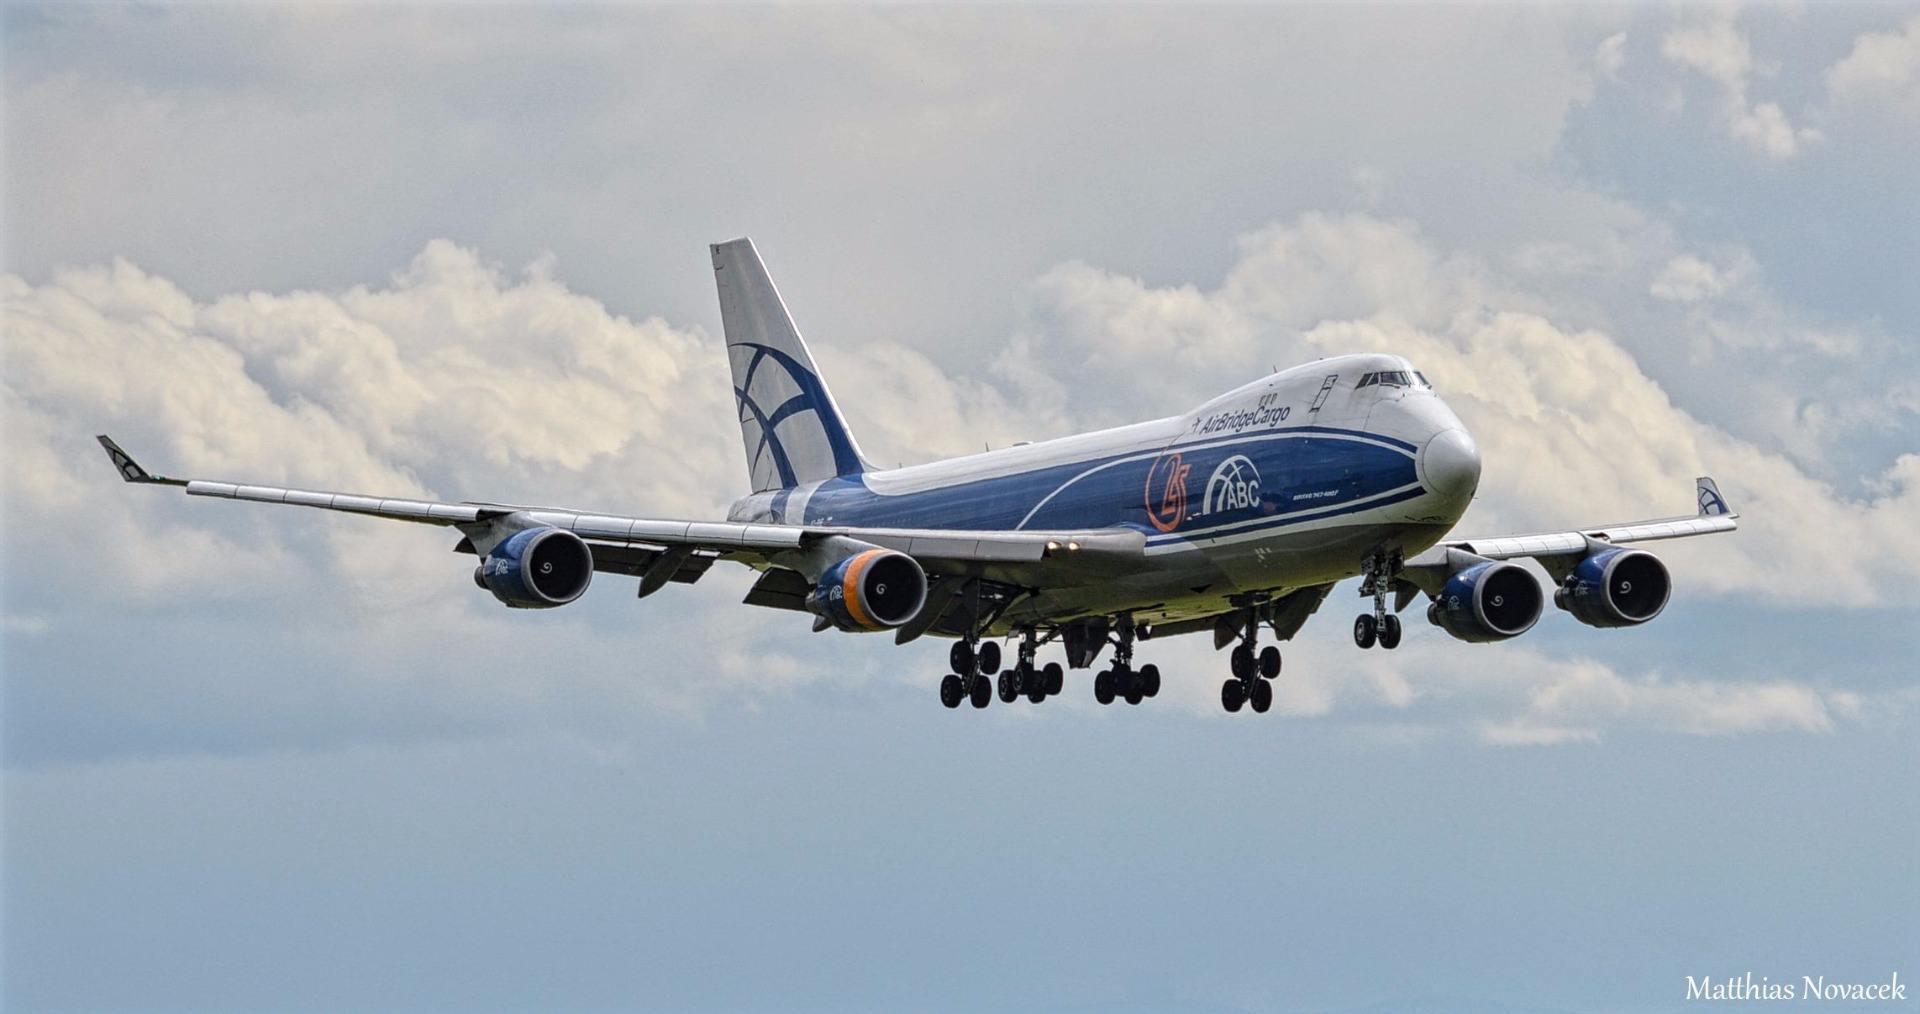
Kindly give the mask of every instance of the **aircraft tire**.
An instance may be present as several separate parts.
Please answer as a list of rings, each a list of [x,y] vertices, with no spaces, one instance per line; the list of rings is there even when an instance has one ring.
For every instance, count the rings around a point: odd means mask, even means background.
[[[1063,692],[1064,686],[1064,670],[1057,662],[1047,663],[1044,670],[1045,680],[1045,691],[1048,696],[1056,696]]]
[[[1222,687],[1221,698],[1224,709],[1230,713],[1237,713],[1246,701],[1245,686],[1240,680],[1231,679],[1224,682]]]
[[[1245,642],[1233,648],[1230,657],[1230,668],[1233,675],[1236,679],[1244,679],[1253,674],[1257,664],[1256,658],[1251,648]]]
[[[1019,695],[1019,685],[1017,679],[1017,675],[1014,670],[1003,670],[997,678],[997,688],[999,697],[1003,703],[1012,703]]]
[[[971,703],[977,709],[985,709],[991,701],[994,689],[993,682],[983,674],[975,677],[971,691]]]
[[[957,674],[947,674],[940,683],[940,696],[941,702],[946,708],[951,709],[957,708],[965,696],[961,679]]]
[[[1097,702],[1102,705],[1110,705],[1115,697],[1114,678],[1112,672],[1103,670],[1096,677],[1094,683],[1094,691]]]
[[[1373,647],[1377,638],[1377,630],[1374,617],[1370,614],[1361,614],[1356,617],[1353,629],[1354,641],[1359,648],[1366,649]]]
[[[1273,690],[1272,685],[1269,681],[1262,679],[1253,682],[1249,690],[1249,703],[1255,713],[1266,713],[1272,705],[1273,699]]]
[[[1042,703],[1048,696],[1044,675],[1036,672],[1029,672],[1023,679],[1023,691],[1029,702],[1035,704]]]
[[[1144,696],[1148,698],[1156,697],[1160,689],[1161,683],[1161,675],[1156,665],[1146,664],[1140,671]]]
[[[981,672],[993,672],[999,669],[1001,658],[1001,650],[999,644],[992,642],[986,642],[977,649],[977,659]]]
[[[1265,679],[1272,679],[1277,677],[1281,671],[1282,661],[1280,650],[1275,646],[1270,645],[1259,652],[1259,668],[1261,677]]]
[[[1392,650],[1398,647],[1401,641],[1402,628],[1398,615],[1387,615],[1379,630],[1378,639],[1380,645],[1383,649]]]
[[[971,645],[964,640],[956,642],[950,649],[950,664],[954,672],[961,674],[974,672],[975,654]]]

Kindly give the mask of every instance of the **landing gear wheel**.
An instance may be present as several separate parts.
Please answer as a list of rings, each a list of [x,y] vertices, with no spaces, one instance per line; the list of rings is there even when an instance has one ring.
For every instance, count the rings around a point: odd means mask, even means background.
[[[1144,697],[1151,698],[1157,696],[1161,685],[1160,673],[1156,665],[1148,664],[1143,666],[1139,673]]]
[[[1023,663],[1016,668],[1020,674],[1020,687],[1030,703],[1037,704],[1043,702],[1048,695],[1048,682],[1044,672],[1036,669],[1029,663]]]
[[[1259,671],[1262,678],[1270,680],[1277,677],[1281,670],[1282,659],[1279,649],[1274,646],[1268,646],[1259,652]]]
[[[1044,669],[1044,684],[1046,696],[1054,696],[1060,694],[1064,688],[1064,669],[1056,662],[1049,662]]]
[[[1369,649],[1375,644],[1377,636],[1377,629],[1375,619],[1371,614],[1359,614],[1354,622],[1353,633],[1354,640],[1357,646],[1362,649]]]
[[[975,654],[972,646],[966,640],[956,641],[950,650],[950,664],[955,673],[965,674],[974,672]]]
[[[992,642],[987,642],[979,646],[976,652],[981,672],[993,672],[999,669],[1001,658],[1001,650],[999,644]]]
[[[971,690],[971,703],[977,709],[987,708],[993,696],[994,687],[992,681],[983,674],[974,678]]]
[[[1094,683],[1095,698],[1100,705],[1110,705],[1115,697],[1114,678],[1112,672],[1103,670],[1096,677]]]
[[[1386,615],[1381,623],[1378,635],[1378,643],[1383,649],[1390,650],[1395,649],[1400,644],[1402,631],[1399,617],[1395,615]]]
[[[961,678],[955,674],[948,674],[942,680],[940,686],[940,700],[945,707],[951,709],[957,708],[966,695],[962,685]]]
[[[1235,647],[1231,654],[1231,672],[1236,679],[1245,679],[1252,675],[1257,667],[1257,662],[1255,654],[1250,646],[1244,643]]]
[[[1237,713],[1246,701],[1246,692],[1245,685],[1241,680],[1233,679],[1224,682],[1222,686],[1221,698],[1224,709],[1231,713]]]
[[[1144,681],[1139,673],[1128,670],[1117,674],[1121,695],[1129,705],[1137,706],[1144,698]]]
[[[1011,704],[1020,694],[1020,682],[1018,674],[1015,670],[1005,670],[999,674],[997,682],[998,695],[1003,703]]]
[[[1266,713],[1273,703],[1273,691],[1272,684],[1266,680],[1262,679],[1253,682],[1249,690],[1249,704],[1256,713]]]

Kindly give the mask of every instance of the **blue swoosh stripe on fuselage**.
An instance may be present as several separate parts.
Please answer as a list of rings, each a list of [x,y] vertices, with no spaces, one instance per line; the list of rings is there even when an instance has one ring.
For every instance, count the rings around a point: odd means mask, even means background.
[[[859,477],[834,479],[822,484],[806,504],[806,523],[882,527],[923,527],[961,530],[1072,529],[1132,526],[1157,535],[1148,515],[1147,475],[1155,462],[1178,453],[1187,469],[1187,510],[1173,537],[1204,537],[1208,531],[1280,518],[1295,521],[1325,516],[1351,505],[1364,510],[1381,497],[1415,487],[1407,496],[1418,495],[1412,443],[1373,434],[1316,427],[1299,428],[1198,441],[1161,451],[1137,450],[917,491],[885,494],[874,492]],[[1238,456],[1253,466],[1230,464]],[[1209,520],[1202,526],[1191,526],[1201,516]]]
[[[1191,531],[1181,530],[1165,534],[1149,530],[1147,542],[1149,548],[1177,543],[1203,543],[1218,539],[1243,536],[1334,517],[1359,513],[1404,502],[1424,494],[1427,490],[1417,485],[1384,496],[1301,514],[1286,514],[1212,528],[1198,528]]]

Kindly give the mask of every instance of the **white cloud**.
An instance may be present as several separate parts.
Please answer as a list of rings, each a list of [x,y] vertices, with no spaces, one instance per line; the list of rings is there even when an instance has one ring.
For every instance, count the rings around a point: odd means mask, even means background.
[[[1596,49],[1594,59],[1595,68],[1601,77],[1608,80],[1616,80],[1624,66],[1626,61],[1625,45],[1627,38],[1627,32],[1619,32],[1604,38]]]
[[[1554,322],[1551,301],[1523,292],[1476,258],[1438,252],[1412,225],[1361,216],[1306,216],[1296,223],[1269,227],[1243,238],[1240,258],[1217,291],[1185,286],[1159,288],[1075,264],[1046,276],[1039,292],[1048,309],[1026,337],[1028,359],[1150,411],[1177,411],[1265,366],[1357,351],[1394,351],[1418,362],[1474,431],[1487,461],[1480,498],[1462,528],[1464,535],[1537,530],[1661,515],[1688,507],[1693,476],[1713,473],[1746,514],[1741,533],[1683,549],[1702,565],[1682,579],[1774,599],[1856,603],[1911,602],[1920,587],[1920,547],[1900,533],[1920,526],[1920,455],[1901,455],[1876,481],[1871,499],[1845,497],[1785,456],[1697,419],[1671,397],[1612,336],[1596,328],[1569,329]],[[1677,298],[1736,293],[1756,269],[1736,250],[1718,267],[1698,257],[1672,264],[1660,285]],[[1138,369],[1142,357],[1158,354],[1183,363],[1177,375]],[[1773,407],[1781,428],[1803,428],[1789,400]]]
[[[1683,254],[1672,259],[1650,288],[1650,293],[1656,297],[1672,301],[1692,303],[1718,298],[1733,285],[1743,280],[1751,272],[1752,262],[1750,257],[1729,267],[1723,267],[1690,254]]]
[[[1797,155],[1805,144],[1821,139],[1820,131],[1811,128],[1795,128],[1778,104],[1771,102],[1748,103],[1750,81],[1758,70],[1747,39],[1734,24],[1735,10],[1721,7],[1704,23],[1673,26],[1662,39],[1661,53],[1670,63],[1695,71],[1718,84],[1722,94],[1722,112],[1731,136],[1772,159],[1786,159]]]
[[[509,614],[469,586],[446,544],[415,527],[196,501],[121,485],[90,439],[107,430],[161,472],[412,495],[552,503],[645,513],[713,514],[742,478],[723,361],[712,338],[659,321],[622,319],[556,281],[544,260],[511,278],[470,250],[436,241],[384,286],[196,299],[126,263],[64,271],[40,286],[5,277],[10,362],[5,382],[9,559],[52,582],[48,606],[10,631],[61,624],[60,602],[103,601],[135,609],[188,595],[321,603],[287,612],[281,637],[368,679],[517,707],[562,710],[594,723],[633,705],[698,714],[717,691],[750,706],[824,681],[855,686],[882,673],[880,642],[792,641],[804,618],[739,612],[746,574],[729,569],[647,603],[634,638],[657,638],[662,622],[687,635],[635,662],[629,640],[596,629],[591,606],[533,618]],[[1903,456],[1866,500],[1848,502],[1783,459],[1691,418],[1603,331],[1557,326],[1545,304],[1475,257],[1440,252],[1409,223],[1366,216],[1310,215],[1248,234],[1219,288],[1157,287],[1071,262],[1036,283],[1036,319],[1004,347],[993,368],[1005,388],[945,372],[920,353],[894,345],[817,350],[873,454],[913,460],[1180,409],[1261,367],[1370,348],[1414,357],[1474,429],[1488,461],[1474,532],[1608,521],[1685,508],[1693,475],[1713,472],[1746,515],[1742,533],[1666,550],[1682,586],[1832,604],[1909,602],[1920,568],[1909,539],[1920,500],[1920,456]],[[1600,674],[1522,653],[1535,676],[1456,694],[1487,656],[1435,657],[1408,669],[1404,656],[1295,662],[1275,707],[1306,717],[1352,708],[1427,718],[1436,702],[1467,700],[1459,716],[1490,742],[1580,740],[1628,726],[1706,732],[1822,727],[1808,691],[1765,684],[1727,690],[1680,680]],[[1750,270],[1733,254],[1670,263],[1675,295],[1725,291]],[[1218,662],[1198,639],[1167,644],[1169,672]],[[1195,712],[1215,712],[1217,685],[1202,679],[1167,695]],[[524,678],[555,663],[554,643],[572,675],[559,686]],[[726,645],[696,666],[671,660]]]
[[[1920,16],[1914,16],[1898,30],[1865,33],[1857,37],[1849,54],[1827,69],[1824,75],[1825,84],[1832,99],[1849,101],[1903,96],[1911,100],[1920,86]]]

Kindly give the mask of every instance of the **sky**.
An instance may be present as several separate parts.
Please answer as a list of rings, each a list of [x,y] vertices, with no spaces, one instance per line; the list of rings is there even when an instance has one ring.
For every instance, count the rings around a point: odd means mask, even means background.
[[[1686,1009],[1687,978],[1911,982],[1920,966],[1920,195],[1920,5],[237,5],[6,5],[0,254],[4,325],[0,540],[0,1004],[17,1011],[886,1010],[1653,1011]],[[809,631],[807,618],[740,605],[752,573],[730,566],[642,601],[610,574],[564,610],[510,612],[475,587],[447,532],[368,519],[192,499],[120,483],[92,438],[108,432],[156,473],[381,494],[548,504],[641,516],[712,518],[747,490],[706,243],[752,236],[872,460],[904,464],[1177,413],[1273,368],[1360,350],[1409,356],[1476,435],[1485,473],[1461,536],[1539,531],[1690,512],[1694,475],[1712,475],[1742,517],[1739,533],[1655,546],[1676,581],[1667,612],[1642,629],[1591,630],[1552,610],[1521,639],[1468,646],[1416,621],[1395,653],[1354,649],[1350,581],[1288,647],[1272,714],[1220,712],[1225,662],[1203,637],[1150,643],[1166,687],[1141,708],[1099,708],[1079,672],[1057,700],[949,712],[936,702],[946,643]]]

